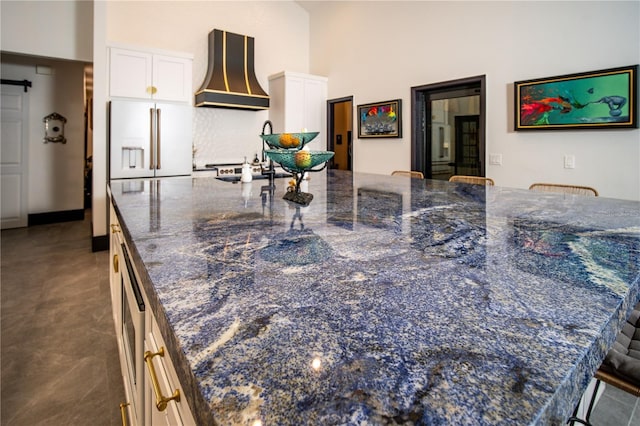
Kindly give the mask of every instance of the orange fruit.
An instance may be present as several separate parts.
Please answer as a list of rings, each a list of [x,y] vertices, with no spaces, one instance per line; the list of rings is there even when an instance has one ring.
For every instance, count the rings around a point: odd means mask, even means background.
[[[300,142],[299,138],[291,134],[287,133],[284,133],[280,135],[279,140],[281,147],[286,148],[296,147],[299,146]]]
[[[294,162],[297,167],[301,169],[307,169],[311,167],[311,154],[307,151],[302,150],[297,152],[296,153],[294,157]]]
[[[300,145],[300,141],[298,137],[291,135],[290,147],[294,148],[299,146]]]

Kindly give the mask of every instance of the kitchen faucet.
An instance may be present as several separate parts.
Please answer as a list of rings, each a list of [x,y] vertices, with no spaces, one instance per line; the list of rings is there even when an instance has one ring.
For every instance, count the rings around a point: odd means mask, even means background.
[[[275,170],[273,164],[273,160],[269,159],[269,166],[267,170],[264,169],[264,164],[266,161],[265,146],[265,142],[263,138],[262,145],[262,162],[260,166],[262,175],[268,175],[269,181],[268,185],[263,185],[260,192],[262,203],[263,216],[264,216],[267,199],[269,200],[269,209],[271,216],[273,213],[272,206],[275,189]],[[270,134],[273,134],[272,122],[267,119],[263,125],[262,132],[263,136],[265,134],[265,130],[268,124],[270,130]]]
[[[262,135],[266,134],[265,133],[265,130],[268,124],[270,130],[270,134],[273,134],[273,128],[272,123],[270,120],[266,120],[263,125],[262,131]],[[265,142],[263,138],[262,145],[262,160],[263,164],[266,160],[265,149]]]
[[[266,171],[262,163],[261,166],[261,175],[267,175],[269,180],[269,184],[267,188],[271,190],[275,189],[275,171],[272,159],[269,159],[269,165]],[[263,136],[265,134],[265,130],[268,124],[270,130],[270,134],[273,134],[273,128],[271,120],[266,120],[263,125],[262,132]],[[262,154],[262,158],[263,164],[266,160],[265,147],[265,142],[263,138],[262,146],[263,145]]]

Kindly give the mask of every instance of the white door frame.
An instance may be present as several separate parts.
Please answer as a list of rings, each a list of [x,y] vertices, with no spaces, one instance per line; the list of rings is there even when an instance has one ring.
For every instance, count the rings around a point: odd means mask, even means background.
[[[2,85],[0,106],[1,112],[0,167],[0,229],[23,227],[28,226],[28,186],[29,122],[29,97],[23,86]]]

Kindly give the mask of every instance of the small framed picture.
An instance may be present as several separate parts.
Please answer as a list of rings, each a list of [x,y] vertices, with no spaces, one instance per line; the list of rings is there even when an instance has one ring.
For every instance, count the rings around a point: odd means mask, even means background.
[[[402,126],[401,122],[402,108],[401,99],[389,101],[358,105],[357,109],[358,113],[358,138],[400,138],[402,135]]]

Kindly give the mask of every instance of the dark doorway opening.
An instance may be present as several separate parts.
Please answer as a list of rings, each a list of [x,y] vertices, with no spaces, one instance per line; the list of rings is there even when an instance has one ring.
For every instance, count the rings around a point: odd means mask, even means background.
[[[351,171],[353,162],[352,156],[353,152],[352,142],[352,134],[353,120],[352,116],[353,108],[353,96],[329,100],[327,102],[328,151],[334,151],[334,156],[328,166],[333,169],[346,170]]]
[[[412,132],[411,169],[423,172],[426,178],[448,180],[451,175],[458,174],[476,176],[485,176],[485,75],[420,86],[412,87]]]

